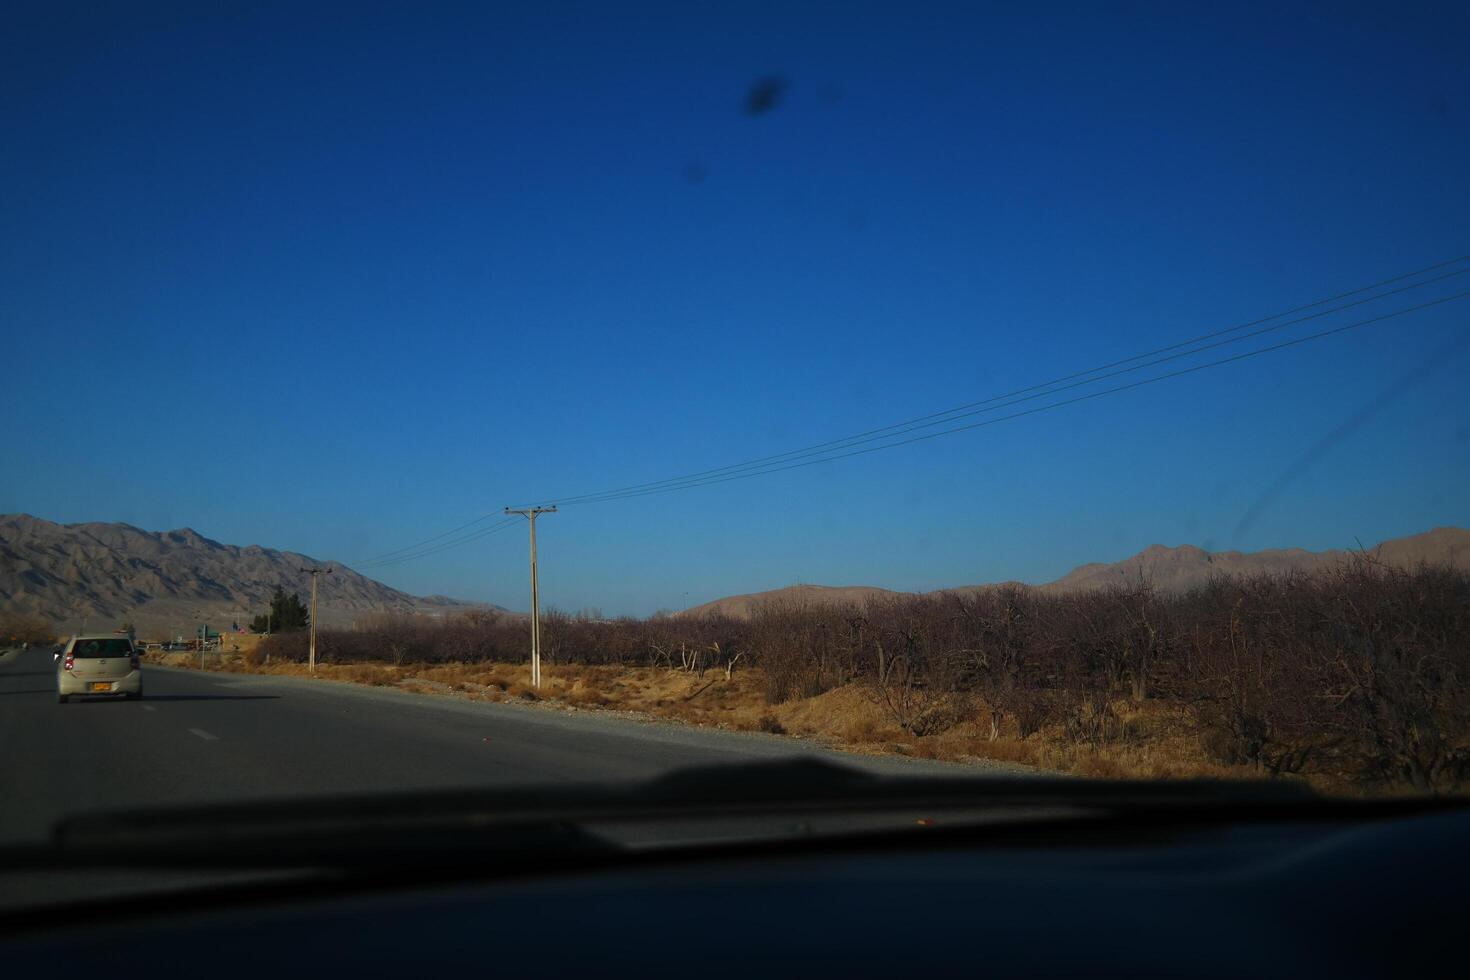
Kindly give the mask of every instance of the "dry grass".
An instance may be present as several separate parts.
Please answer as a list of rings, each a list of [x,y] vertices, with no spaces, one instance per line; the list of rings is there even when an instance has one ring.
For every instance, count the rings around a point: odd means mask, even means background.
[[[536,703],[565,710],[612,710],[724,729],[789,735],[864,754],[896,754],[925,759],[960,761],[986,760],[1096,778],[1238,778],[1258,775],[1251,769],[1213,764],[1200,745],[1183,708],[1153,701],[1141,706],[1115,705],[1129,736],[1116,744],[1090,745],[1069,741],[1059,725],[1022,739],[1011,732],[991,741],[984,712],[978,711],[936,734],[919,737],[904,731],[887,716],[864,687],[849,684],[815,696],[770,704],[765,695],[765,680],[758,669],[737,672],[728,681],[721,670],[700,674],[662,668],[566,665],[544,666],[541,690],[532,689],[527,666],[498,663],[404,665],[323,663],[317,666],[316,678],[381,687],[399,687],[419,693],[501,702]],[[279,676],[309,676],[305,665],[296,663],[251,664],[244,656],[206,656],[206,669]],[[176,653],[149,656],[151,662],[197,668],[198,654]]]

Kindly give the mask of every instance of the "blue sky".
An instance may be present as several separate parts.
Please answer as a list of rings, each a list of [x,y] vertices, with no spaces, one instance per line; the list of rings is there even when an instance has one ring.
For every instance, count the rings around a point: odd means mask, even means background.
[[[7,4],[0,36],[0,338],[6,390],[0,422],[0,507],[61,521],[118,520],[354,562],[400,548],[507,505],[639,483],[804,446],[1032,384],[1470,253],[1470,74],[1465,6],[1107,5],[1035,11],[974,5],[609,4],[88,5]],[[1470,520],[1467,300],[1211,371],[891,451],[687,491],[568,508],[541,523],[544,597],[557,606],[637,613],[801,581],[920,589],[1002,579],[1048,580],[1087,560],[1116,560],[1154,542],[1223,548],[1342,547]],[[400,588],[526,606],[524,528],[371,573]],[[1407,376],[1413,380],[1293,478],[1241,535],[1241,517],[1313,447]],[[754,82],[771,75],[787,80],[775,108],[752,117],[741,105]],[[1469,287],[1464,277],[1371,308],[1373,314]]]

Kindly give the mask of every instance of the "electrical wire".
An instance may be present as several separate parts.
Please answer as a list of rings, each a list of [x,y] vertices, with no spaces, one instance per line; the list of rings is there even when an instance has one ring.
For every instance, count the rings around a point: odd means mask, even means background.
[[[1260,336],[1425,285],[1470,272],[1467,268],[1421,283],[1377,295],[1296,319],[1167,355],[1066,384],[1049,387],[1039,385],[1023,390],[1031,393],[1012,398],[1005,395],[970,404],[985,406],[978,408],[964,406],[838,440],[768,458],[769,462],[740,464],[618,490],[554,499],[549,502],[559,506],[566,506],[609,499],[617,499],[626,493],[639,490],[681,486],[692,480],[747,471],[758,473],[779,462],[790,462],[877,441],[987,413],[1092,384],[1125,374],[1192,356],[1227,345]]]
[[[491,512],[450,530],[416,543],[374,556],[362,559],[359,564],[366,566],[402,553],[415,550],[423,546],[447,537],[480,523],[494,516],[500,512]]]
[[[883,444],[758,470],[708,478],[672,486],[652,488],[600,498],[604,500],[622,499],[676,491],[760,476],[881,451],[1037,414],[1046,411],[1160,382],[1332,336],[1343,332],[1470,296],[1470,290],[1406,308],[1261,348],[1106,389],[1090,392],[1057,402],[1035,407],[1003,416]]]
[[[445,541],[428,548],[417,550],[407,554],[373,563],[354,566],[354,570],[379,569],[441,553],[484,538],[504,530],[516,523],[516,520],[505,520],[498,523],[463,536]]]
[[[1285,349],[1468,296],[1468,291],[1239,354],[985,420],[900,439],[896,437],[1004,409],[1239,342],[1469,273],[1470,266],[1381,292],[1374,291],[1470,261],[1467,254],[1267,316],[1126,357],[1099,366],[918,417],[785,452],[659,480],[602,491],[547,499],[543,502],[562,506],[626,499],[730,482],[876,452],[1016,419]],[[460,534],[500,513],[491,512],[430,538],[383,553],[354,566],[360,569],[382,568],[435,555],[493,535],[517,523],[514,517],[466,534]],[[1316,309],[1352,297],[1361,297],[1327,310]],[[1318,311],[1279,323],[1271,322],[1311,310]]]
[[[782,453],[650,482],[584,494],[549,498],[546,502],[560,506],[609,498],[626,492],[655,488],[710,476],[726,474],[868,442],[907,430],[942,424],[967,416],[958,414],[987,405],[986,412],[1015,403],[993,404],[1020,396],[1041,397],[1168,361],[1328,315],[1470,272],[1470,268],[1462,269],[1259,330],[1182,353],[1173,352],[1320,306],[1468,261],[1470,256],[1461,256],[1272,315],[1110,362],[1096,367],[922,416]],[[1162,354],[1170,356],[1129,367],[1121,367]]]

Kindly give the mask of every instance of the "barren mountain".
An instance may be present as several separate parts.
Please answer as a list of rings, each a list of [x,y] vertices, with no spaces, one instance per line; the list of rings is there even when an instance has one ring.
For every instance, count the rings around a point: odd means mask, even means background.
[[[58,524],[23,514],[0,515],[0,610],[39,613],[63,632],[80,629],[84,621],[89,629],[112,629],[124,620],[133,622],[143,637],[190,633],[202,622],[219,631],[265,613],[276,586],[308,598],[311,584],[302,567],[326,567],[329,563],[308,556],[254,546],[242,547],[221,544],[188,529],[152,533],[121,523]],[[437,614],[473,605],[439,596],[424,599],[398,591],[335,563],[331,574],[319,576],[319,620],[322,625],[344,625],[367,613],[395,611]]]
[[[1174,547],[1153,545],[1129,558],[1113,564],[1092,564],[1080,566],[1058,580],[1039,587],[1051,593],[1064,593],[1116,583],[1124,584],[1146,580],[1163,591],[1182,591],[1203,584],[1216,575],[1250,575],[1312,570],[1344,560],[1351,553],[1339,550],[1312,552],[1301,549],[1272,549],[1249,553],[1237,551],[1211,552],[1189,545]],[[1470,568],[1470,531],[1461,528],[1447,527],[1384,542],[1368,551],[1380,560],[1394,567],[1412,567],[1422,562]]]
[[[1115,563],[1082,564],[1058,580],[1031,587],[1047,593],[1062,594],[1146,580],[1162,591],[1179,592],[1201,585],[1217,574],[1242,576],[1318,569],[1349,557],[1349,552],[1337,550],[1314,552],[1298,549],[1274,549],[1248,553],[1236,551],[1212,552],[1190,545],[1172,547],[1153,545],[1130,557]],[[820,605],[864,605],[875,599],[910,594],[864,586],[838,587],[802,585],[723,598],[687,610],[683,615],[695,616],[713,613],[748,619],[759,604],[776,600],[789,600]],[[1408,568],[1423,563],[1449,565],[1470,570],[1470,530],[1444,526],[1421,534],[1385,541],[1368,552],[1390,566]],[[992,584],[957,587],[949,591],[969,592],[996,587]]]

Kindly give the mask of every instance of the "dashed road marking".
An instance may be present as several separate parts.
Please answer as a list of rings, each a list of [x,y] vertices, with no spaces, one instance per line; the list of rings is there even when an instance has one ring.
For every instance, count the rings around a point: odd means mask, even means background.
[[[199,728],[188,729],[191,733],[204,740],[218,740],[219,737]]]
[[[155,706],[145,704],[141,706],[143,710],[151,712],[156,712],[157,708]]]

